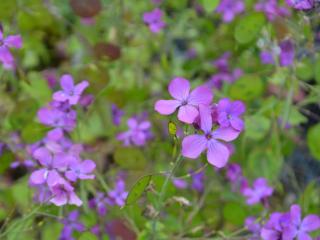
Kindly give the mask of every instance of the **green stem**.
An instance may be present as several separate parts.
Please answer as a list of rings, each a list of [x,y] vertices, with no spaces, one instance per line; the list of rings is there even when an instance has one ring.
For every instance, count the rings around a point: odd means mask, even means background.
[[[157,208],[159,215],[164,205],[163,200],[164,202],[164,197],[166,193],[169,182],[174,175],[182,160],[183,159],[180,153],[176,159],[175,163],[170,172],[167,176],[161,189]],[[156,236],[156,225],[158,215],[157,217],[154,218],[152,222],[152,233],[151,238],[152,240],[157,239]]]

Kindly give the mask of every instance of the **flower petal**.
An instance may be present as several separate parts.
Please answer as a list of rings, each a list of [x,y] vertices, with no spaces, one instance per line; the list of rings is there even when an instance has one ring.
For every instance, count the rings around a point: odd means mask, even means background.
[[[22,46],[22,39],[20,35],[10,35],[12,36],[8,36],[4,41],[5,45],[6,45],[11,48],[21,48]]]
[[[43,168],[44,169],[37,170],[32,173],[30,177],[30,180],[31,184],[40,185],[38,184],[43,184],[46,180],[47,169]]]
[[[160,100],[156,102],[155,105],[154,109],[159,113],[163,115],[167,115],[171,114],[175,111],[178,106],[180,106],[180,101],[176,100]]]
[[[169,92],[172,97],[178,100],[187,100],[190,90],[190,85],[189,81],[181,77],[175,77],[170,83],[168,89]]]
[[[211,102],[213,98],[213,96],[212,92],[208,87],[204,86],[200,86],[196,88],[190,93],[190,95],[188,99],[188,103],[196,106],[200,104],[209,105]]]
[[[74,88],[74,83],[73,78],[70,74],[66,74],[61,77],[60,82],[61,88],[66,92],[64,93],[71,94],[73,92]]]
[[[293,223],[294,224],[298,226],[300,225],[301,221],[301,209],[299,205],[295,204],[296,205],[292,205],[290,209],[290,218]]]
[[[95,161],[94,163],[92,160],[84,160],[80,165],[81,174],[82,173],[91,173],[96,167]]]
[[[186,137],[185,137],[182,142],[182,156],[194,159],[198,158],[203,151],[204,151],[206,147],[207,141],[206,137],[202,135],[190,135]]]
[[[320,227],[320,218],[316,215],[312,214],[307,216],[303,219],[300,228],[304,230],[302,231],[309,232],[314,231],[319,229]]]
[[[226,128],[221,128],[221,127],[212,133],[212,134],[215,139],[219,139],[223,140],[227,142],[233,141],[234,140],[239,136],[240,132],[235,130],[234,129],[230,127]]]
[[[230,119],[231,126],[236,130],[238,131],[242,131],[244,128],[244,124],[243,120],[237,117],[234,117]]]
[[[211,132],[212,126],[212,121],[211,108],[209,106],[201,105],[199,107],[200,116],[200,120],[201,128],[205,133]]]
[[[180,106],[178,113],[178,119],[182,122],[190,124],[192,124],[196,118],[199,114],[198,109],[193,106],[190,105]]]
[[[228,148],[223,144],[215,140],[211,140],[210,142],[209,140],[208,146],[207,159],[210,164],[216,167],[221,168],[225,166],[227,164],[229,157],[230,154]]]
[[[302,232],[297,235],[297,240],[312,240],[311,236],[304,232]]]
[[[74,94],[77,95],[81,95],[82,93],[89,85],[88,81],[83,81],[81,82],[74,87]]]
[[[239,116],[244,113],[246,109],[245,104],[241,101],[235,101],[231,103],[231,114],[234,116]]]

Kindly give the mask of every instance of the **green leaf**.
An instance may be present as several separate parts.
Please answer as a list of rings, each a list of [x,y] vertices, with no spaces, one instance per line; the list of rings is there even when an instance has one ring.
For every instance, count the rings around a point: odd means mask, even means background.
[[[3,173],[9,168],[10,164],[15,158],[14,154],[10,151],[6,150],[1,154],[3,155],[0,155],[0,174]]]
[[[320,83],[320,58],[318,58],[314,66],[314,68],[315,80],[318,82],[316,83]]]
[[[205,10],[207,13],[211,13],[215,10],[218,5],[220,1],[221,0],[202,0],[202,5]]]
[[[81,235],[78,239],[81,240],[98,240],[97,236],[89,232],[86,232],[82,234]]]
[[[320,133],[320,124],[317,124],[309,129],[307,135],[307,143],[312,156],[319,160],[320,160],[320,143],[319,139]]]
[[[312,63],[307,59],[306,59],[301,62],[297,63],[296,73],[298,78],[305,81],[312,79],[314,76],[314,72]]]
[[[126,199],[126,205],[130,205],[133,204],[138,201],[138,200],[145,191],[145,190],[149,184],[152,178],[152,175],[146,175],[138,180],[133,186],[130,191]]]
[[[27,82],[22,82],[22,87],[30,96],[36,100],[42,105],[44,105],[42,104],[51,100],[51,91],[45,79],[43,79],[41,75],[39,73],[33,72],[28,73],[28,77],[30,84],[25,83]]]
[[[52,222],[45,224],[42,228],[41,239],[52,240],[60,239],[59,238],[60,234],[62,226],[63,225],[58,223]]]
[[[22,130],[21,134],[22,140],[26,143],[33,143],[43,138],[48,130],[48,128],[43,125],[42,124],[33,122],[25,126]]]
[[[254,115],[245,118],[245,125],[246,127],[245,136],[251,139],[256,140],[260,140],[265,137],[265,136],[268,132],[271,126],[271,122],[268,118],[261,115]]]
[[[226,221],[226,222],[237,225],[241,225],[246,217],[246,212],[242,205],[236,202],[229,202],[224,206],[223,211],[224,218]]]
[[[146,160],[141,150],[137,148],[131,147],[118,147],[115,151],[114,156],[115,162],[121,166],[122,168],[130,170],[142,170],[144,169],[146,164]]]
[[[262,14],[258,13],[254,13],[252,14],[247,16],[241,19],[237,24],[235,28],[235,32],[234,34],[236,41],[242,44],[245,44],[250,42],[256,39],[260,32],[265,22],[265,18]]]
[[[240,78],[234,83],[231,85],[229,94],[233,99],[237,99],[246,101],[250,101],[255,99],[262,95],[262,94],[264,90],[264,85],[262,81],[258,76],[252,75],[245,75]]]

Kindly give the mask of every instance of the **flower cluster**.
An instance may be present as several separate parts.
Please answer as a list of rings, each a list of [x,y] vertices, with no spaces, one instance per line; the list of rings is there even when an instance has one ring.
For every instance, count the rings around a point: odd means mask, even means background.
[[[10,48],[16,48],[18,49],[22,47],[22,39],[20,35],[10,35],[5,38],[3,35],[3,32],[1,28],[0,30],[0,60],[2,63],[4,68],[7,69],[14,69],[15,67],[15,61],[13,56],[11,52],[10,53]]]
[[[286,0],[286,3],[290,6],[298,10],[307,10],[311,9],[315,7],[315,0]]]
[[[320,229],[320,217],[316,215],[312,214],[305,216],[307,217],[302,218],[301,213],[301,209],[299,205],[292,205],[289,212],[284,213],[276,212],[272,213],[267,221],[263,224],[259,224],[254,217],[248,217],[245,223],[246,227],[249,231],[253,233],[253,237],[250,239],[260,239],[259,236],[265,240],[277,240],[279,239],[292,240],[296,239],[301,240],[311,240],[312,238],[309,234],[314,231]]]
[[[38,165],[37,169],[32,172],[29,181],[31,186],[36,188],[38,192],[36,197],[38,201],[45,202],[49,201],[58,206],[69,204],[74,204],[79,206],[83,203],[78,197],[74,191],[74,185],[80,179],[93,179],[94,175],[92,173],[96,165],[92,160],[81,160],[81,154],[83,147],[79,144],[74,144],[70,138],[68,138],[68,133],[74,129],[76,125],[76,118],[77,114],[73,107],[79,103],[82,93],[88,85],[87,80],[75,85],[72,76],[68,75],[62,75],[60,83],[63,90],[57,91],[53,94],[53,100],[47,107],[41,108],[38,112],[38,118],[39,122],[53,129],[48,132],[45,138],[35,144],[32,153],[32,157],[37,161]]]
[[[105,216],[107,212],[107,205],[111,206],[115,206],[116,205],[121,207],[125,205],[125,201],[127,197],[128,193],[125,189],[126,186],[124,181],[122,178],[118,178],[115,184],[115,185],[114,189],[110,190],[106,196],[104,193],[100,192],[97,193],[96,196],[89,201],[89,207],[93,209],[96,209],[98,214],[101,216]]]
[[[151,125],[150,121],[146,120],[145,117],[134,117],[136,116],[129,118],[127,122],[128,130],[117,135],[117,140],[122,141],[124,146],[132,146],[130,145],[139,146],[144,146],[148,140],[152,138],[152,134],[150,129]]]
[[[281,6],[278,5],[278,0],[260,0],[255,6],[255,10],[259,12],[264,12],[264,13],[269,21],[273,21],[278,17],[282,17],[289,16],[290,14],[289,10],[285,7]]]
[[[230,68],[229,59],[231,56],[230,52],[225,52],[221,57],[214,61],[213,62],[213,66],[217,69],[217,73],[213,74],[208,81],[208,86],[218,88],[216,89],[221,89],[222,86],[224,82],[231,83],[232,83],[242,76],[243,72],[240,68],[236,68],[232,70]]]
[[[261,51],[260,56],[261,62],[264,64],[275,64],[275,63],[278,57],[279,61],[279,65],[284,67],[292,65],[294,61],[295,55],[295,50],[293,42],[290,40],[285,40],[281,42],[280,41],[279,47],[277,46],[272,48],[274,49],[270,50],[266,50],[266,49]]]
[[[143,16],[143,20],[145,24],[147,24],[151,32],[156,33],[160,32],[165,26],[165,22],[163,20],[163,12],[161,9],[157,8],[155,8],[155,9],[149,12],[144,13]]]
[[[226,168],[226,176],[227,180],[231,183],[232,189],[235,191],[239,191],[241,195],[242,195],[246,198],[246,202],[248,205],[252,205],[260,203],[264,204],[266,207],[268,204],[267,199],[271,196],[273,192],[273,187],[269,186],[267,180],[264,178],[259,178],[255,179],[252,185],[252,187],[249,186],[248,181],[243,175],[242,172],[240,165],[233,163],[234,164],[229,164]]]
[[[222,0],[218,6],[216,10],[218,13],[222,15],[222,18],[224,22],[228,23],[232,21],[235,17],[236,16],[241,13],[244,12],[245,8],[245,3],[242,1],[244,0]]]
[[[64,226],[62,229],[59,239],[60,240],[74,240],[74,238],[72,236],[73,232],[83,232],[85,231],[85,227],[83,223],[82,223],[78,220],[79,218],[80,212],[76,210],[70,212],[68,216],[61,220],[61,222]]]
[[[168,88],[170,95],[175,99],[171,100],[158,100],[155,105],[155,110],[161,114],[166,115],[172,114],[178,108],[178,118],[181,122],[194,125],[196,132],[184,138],[182,142],[182,156],[194,159],[198,158],[202,152],[207,151],[207,158],[209,163],[216,167],[221,168],[225,166],[230,156],[230,151],[225,143],[235,140],[243,129],[244,125],[241,116],[245,111],[245,105],[240,101],[233,102],[228,99],[222,99],[216,104],[212,104],[213,95],[210,89],[205,86],[199,86],[190,92],[190,85],[189,81],[180,77],[176,77],[170,83]]]

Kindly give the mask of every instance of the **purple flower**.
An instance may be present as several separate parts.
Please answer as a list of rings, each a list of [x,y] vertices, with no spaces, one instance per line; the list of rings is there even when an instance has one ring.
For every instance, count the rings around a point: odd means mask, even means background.
[[[312,8],[314,8],[315,4],[315,1],[313,0],[286,0],[286,3],[290,6],[298,10],[308,10]]]
[[[211,109],[205,106],[201,105],[199,106],[200,114],[200,127],[204,134],[198,134],[190,135],[184,138],[182,142],[182,155],[189,158],[194,159],[198,158],[203,151],[207,150],[207,159],[209,163],[218,168],[221,168],[225,166],[228,160],[230,153],[226,145],[219,140],[222,140],[228,142],[233,140],[237,138],[239,134],[239,131],[236,131],[231,128],[221,128],[221,127],[216,130],[212,131],[212,124]]]
[[[190,85],[189,81],[181,77],[177,77],[172,80],[169,85],[168,90],[170,94],[175,100],[160,100],[156,102],[155,107],[156,111],[163,115],[169,115],[176,111],[177,108],[179,108],[178,113],[178,119],[183,122],[189,124],[193,123],[196,118],[199,114],[198,108],[199,104],[209,105],[212,101],[213,95],[210,89],[204,86],[200,86],[196,88],[190,93]]]
[[[125,191],[125,183],[122,179],[118,179],[116,182],[115,188],[112,190],[108,192],[108,196],[110,201],[110,203],[108,204],[113,205],[115,204],[121,207],[124,206],[126,198],[127,198],[128,193],[129,192]]]
[[[78,221],[79,217],[79,211],[75,210],[71,212],[70,212],[68,216],[61,221],[61,222],[64,226],[61,232],[61,234],[59,238],[59,240],[62,240],[73,239],[72,235],[73,233],[73,231],[81,232],[85,231],[85,227],[82,223]]]
[[[180,189],[186,189],[188,187],[188,183],[184,180],[182,179],[176,178],[172,180],[173,183],[175,187],[179,188]]]
[[[271,196],[273,192],[273,188],[269,186],[266,179],[262,178],[259,178],[254,181],[253,186],[252,188],[248,187],[247,188],[243,190],[243,195],[247,198],[246,202],[248,205],[252,205],[256,204],[260,202],[264,202],[266,199],[267,198]]]
[[[261,52],[260,55],[260,59],[263,64],[275,64],[275,63],[272,53],[268,51],[265,50]]]
[[[218,122],[221,127],[231,127],[235,130],[238,131],[242,131],[244,127],[244,123],[242,119],[240,118],[241,116],[245,111],[245,107],[244,103],[240,101],[236,101],[232,102],[229,99],[225,98],[219,101],[217,107],[218,118]]]
[[[125,113],[114,104],[112,104],[111,107],[112,121],[115,126],[119,126],[121,122],[121,119],[124,114]]]
[[[245,220],[245,226],[252,234],[252,236],[247,240],[260,240],[261,225],[258,223],[256,218],[254,217],[247,217]]]
[[[281,49],[281,52],[279,57],[280,59],[280,65],[283,66],[288,66],[293,64],[294,59],[295,55],[295,51],[293,43],[291,40],[284,40],[286,41],[282,41],[279,45]]]
[[[221,0],[221,1],[216,10],[219,13],[223,16],[223,21],[227,23],[231,22],[235,17],[237,15],[241,13],[245,10],[245,5],[243,1],[244,0]]]
[[[264,12],[267,17],[269,21],[273,21],[277,18],[275,17],[283,17],[291,15],[287,8],[278,6],[278,0],[260,0],[255,6],[255,10],[258,11]]]
[[[230,68],[229,63],[229,59],[231,55],[230,52],[225,52],[223,55],[211,63],[215,66],[214,67],[219,71],[217,73],[211,76],[208,82],[208,86],[211,87],[218,88],[216,89],[221,89],[223,82],[232,83],[244,74],[240,68],[236,68],[232,70]]]
[[[93,102],[94,100],[94,96],[91,94],[86,94],[88,95],[81,96],[80,101],[79,99],[79,103],[82,107],[86,108],[90,106]]]
[[[42,168],[36,170],[31,174],[30,179],[30,183],[34,185],[38,185],[47,182],[49,186],[51,184],[59,177],[58,171],[60,171],[66,168],[68,163],[65,160],[64,156],[58,155],[54,155],[47,150],[47,149],[43,147],[38,149],[37,149],[34,154],[34,158],[38,160],[42,167]]]
[[[232,188],[233,191],[240,191],[240,193],[244,193],[243,192],[247,187],[248,189],[248,182],[246,178],[242,175],[242,170],[239,164],[234,163],[228,165],[226,171],[226,178],[230,181]]]
[[[18,49],[22,47],[22,39],[20,35],[9,35],[8,37],[4,38],[2,30],[0,28],[0,60],[2,63],[4,68],[7,69],[12,69],[15,67],[15,63],[14,58],[9,49],[12,48],[18,48]]]
[[[311,232],[320,229],[320,218],[316,215],[311,214],[302,219],[301,216],[301,209],[299,205],[292,205],[290,211],[290,224],[284,228],[283,235],[283,239],[294,239],[295,237],[299,240],[310,240],[312,239],[309,234]]]
[[[89,207],[93,209],[96,208],[99,215],[101,216],[105,216],[107,212],[107,207],[105,206],[109,203],[109,199],[103,194],[104,193],[98,192],[94,198],[89,201]]]
[[[190,173],[192,174],[192,183],[191,185],[192,189],[193,189],[200,193],[204,191],[204,182],[205,176],[204,171],[199,172],[194,174]]]
[[[262,239],[267,240],[277,240],[284,239],[283,236],[283,227],[287,224],[288,218],[286,214],[276,212],[271,214],[269,219],[266,223],[262,228],[261,231],[261,235]]]
[[[74,85],[73,77],[68,74],[66,74],[61,77],[60,82],[60,83],[62,90],[58,91],[53,94],[53,98],[55,101],[62,102],[66,102],[66,101],[71,105],[76,105],[80,99],[81,95],[86,88],[87,88],[89,84],[87,81],[83,81],[80,83],[76,85]]]
[[[47,81],[48,85],[51,89],[55,88],[55,87],[57,84],[57,80],[56,71],[51,69],[46,69],[48,70],[43,71],[43,75],[44,77]]]
[[[67,204],[73,204],[77,206],[81,206],[82,202],[79,197],[75,194],[74,189],[71,185],[71,184],[66,181],[62,178],[56,178],[54,184],[53,182],[50,186],[49,184],[50,191],[52,192],[52,197],[49,202],[51,202],[57,206],[61,206]]]
[[[72,160],[69,164],[69,169],[71,170],[66,171],[65,175],[67,179],[73,182],[74,182],[78,179],[93,179],[96,177],[92,174],[89,174],[95,169],[96,165],[92,160],[85,160],[81,162],[76,159],[75,158],[73,162]]]
[[[143,21],[148,25],[151,32],[156,33],[160,32],[162,28],[166,27],[165,26],[165,24],[162,18],[163,18],[163,13],[161,9],[157,8],[149,12],[147,12],[143,14]]]
[[[128,146],[132,145],[141,146],[145,145],[147,140],[150,138],[150,131],[151,123],[148,121],[144,121],[140,122],[135,118],[132,118],[128,119],[127,124],[129,128],[129,130],[125,132],[123,132],[117,135],[117,140],[122,141],[124,145],[124,146]]]
[[[64,112],[59,109],[51,107],[43,107],[45,108],[41,108],[38,112],[37,115],[39,122],[45,125],[56,128],[61,128],[67,131],[69,131],[73,130],[76,124],[76,112],[72,110],[68,112]]]

